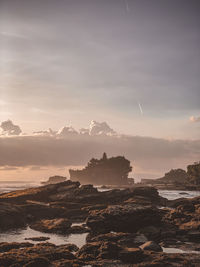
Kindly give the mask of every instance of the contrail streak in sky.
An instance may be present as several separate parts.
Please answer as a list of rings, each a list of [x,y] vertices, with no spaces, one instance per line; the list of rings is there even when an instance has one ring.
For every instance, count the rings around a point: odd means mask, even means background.
[[[139,102],[138,100],[138,104],[141,114],[142,115],[143,115],[143,111],[140,103]]]
[[[128,0],[124,0],[126,8],[127,13],[129,13],[130,9],[129,7]]]

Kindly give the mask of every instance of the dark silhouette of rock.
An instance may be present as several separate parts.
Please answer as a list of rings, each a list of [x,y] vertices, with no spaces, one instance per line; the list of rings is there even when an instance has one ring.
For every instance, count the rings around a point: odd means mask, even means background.
[[[187,172],[189,177],[189,181],[193,184],[198,185],[200,185],[200,162],[195,162],[194,164],[190,165],[187,166]]]
[[[145,243],[140,246],[141,249],[144,250],[156,251],[158,252],[162,251],[162,250],[161,246],[156,243],[153,241],[149,241]]]
[[[103,184],[108,185],[112,184],[113,185],[123,185],[128,184],[128,173],[132,171],[132,167],[130,165],[130,161],[121,156],[108,158],[107,157],[106,153],[104,153],[102,158],[100,160],[92,158],[84,169],[80,170],[69,170],[71,180],[78,180],[82,183]]]
[[[65,182],[67,178],[66,177],[55,175],[57,176],[53,176],[49,177],[48,181],[44,182],[42,182],[40,183],[46,185],[49,184],[54,184],[58,183]]]
[[[188,175],[186,171],[182,169],[178,168],[180,169],[172,169],[168,172],[161,178],[155,179],[142,179],[141,182],[145,184],[160,185],[162,184],[168,186],[166,185],[182,186],[188,183]]]

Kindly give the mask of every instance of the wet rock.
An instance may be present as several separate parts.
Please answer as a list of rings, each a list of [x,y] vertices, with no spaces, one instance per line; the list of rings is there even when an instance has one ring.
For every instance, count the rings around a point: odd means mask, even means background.
[[[200,230],[200,221],[192,220],[191,221],[184,223],[180,225],[180,229],[187,230]]]
[[[158,209],[151,207],[147,207],[136,205],[117,205],[113,206],[109,206],[107,209],[99,211],[92,211],[88,217],[86,223],[89,228],[91,228],[92,232],[103,233],[112,231],[117,232],[131,232],[133,233],[146,226],[152,225],[157,226],[161,223],[161,217]]]
[[[112,242],[102,242],[102,243],[99,249],[99,253],[98,258],[103,259],[117,259],[118,257],[119,252],[121,248],[116,244],[118,243]]]
[[[1,244],[0,242],[0,253],[9,251],[9,250],[21,248],[26,247],[31,247],[34,245],[28,242],[21,242],[23,243],[14,242],[10,243],[6,242],[2,242]]]
[[[156,200],[160,198],[159,194],[156,188],[147,186],[142,187],[142,186],[140,187],[136,187],[131,189],[133,194],[136,196],[136,195],[140,196],[144,196],[148,197],[152,199],[156,199]]]
[[[126,263],[137,263],[141,261],[145,258],[143,251],[140,248],[136,247],[129,247],[123,246],[117,242],[116,242],[101,240],[102,241],[88,243],[81,248],[76,255],[79,259],[90,264],[92,263],[92,267],[96,265],[93,265],[95,261],[99,264],[101,261],[102,266],[107,266],[108,262],[106,261],[105,263],[105,260],[111,260],[111,261],[108,266],[112,266],[110,263],[115,261],[119,264]]]
[[[195,206],[190,202],[188,203],[186,203],[182,205],[180,205],[177,207],[177,211],[182,212],[186,212],[190,213],[195,211]]]
[[[188,231],[186,235],[189,240],[190,241],[195,242],[199,242],[200,240],[200,230],[196,231],[195,230],[191,230],[189,231]]]
[[[50,261],[46,258],[42,257],[38,257],[34,259],[24,265],[23,267],[39,267],[37,266],[44,267],[49,267],[51,265]]]
[[[76,252],[80,249],[74,244],[67,244],[65,245],[61,245],[60,248],[64,247],[64,249],[69,250],[71,252]]]
[[[22,203],[28,200],[44,202],[49,203],[47,202],[51,201],[51,196],[55,195],[56,193],[59,194],[59,188],[65,188],[66,191],[70,191],[72,196],[74,190],[69,190],[67,189],[71,187],[69,186],[75,186],[73,187],[78,188],[80,184],[79,182],[73,182],[69,180],[66,181],[61,183],[56,184],[52,184],[34,188],[30,188],[22,190],[13,191],[9,193],[5,193],[0,195],[0,201],[6,201],[4,200],[14,203]]]
[[[144,235],[140,234],[128,233],[117,233],[111,232],[111,233],[96,235],[98,236],[93,236],[90,234],[86,237],[87,242],[104,242],[102,241],[109,242],[113,242],[121,246],[126,247],[136,247],[146,242],[147,240],[147,239]]]
[[[68,250],[67,246],[61,245],[63,246],[56,246],[50,243],[41,243],[34,245],[31,247],[26,247],[18,249],[13,249],[7,252],[1,253],[0,254],[0,266],[10,266],[18,264],[23,267],[26,263],[27,265],[28,266],[44,266],[39,264],[40,263],[36,260],[40,259],[42,264],[48,264],[50,261],[52,265],[53,261],[57,261],[63,259],[73,262],[77,258]],[[48,259],[43,261],[41,259]],[[47,267],[49,265],[43,265]],[[38,265],[35,264],[37,263]]]
[[[140,246],[141,249],[144,250],[156,251],[158,252],[162,251],[162,250],[161,246],[153,241],[149,241]]]
[[[45,220],[41,220],[31,225],[30,228],[31,228],[38,231],[42,232],[51,233],[58,233],[63,234],[68,233],[71,225],[71,222],[67,219],[60,218],[60,219]]]
[[[96,259],[98,257],[99,253],[99,249],[102,243],[103,242],[90,242],[92,243],[87,243],[83,246],[80,249],[77,253],[76,255],[79,259],[88,262],[86,261],[91,261]]]
[[[4,231],[9,229],[13,229],[21,227],[24,227],[26,224],[26,217],[24,213],[22,208],[16,205],[13,205],[9,203],[0,203],[0,230]]]
[[[144,254],[140,248],[123,248],[125,249],[121,250],[119,254],[119,258],[122,262],[127,263],[138,263],[144,260]]]
[[[94,194],[98,193],[97,187],[96,189],[92,184],[88,184],[86,185],[82,185],[77,192],[77,194],[81,195],[90,194]]]
[[[89,229],[86,227],[77,225],[75,226],[71,226],[69,230],[70,233],[76,234],[85,233],[89,232]]]
[[[198,267],[200,263],[200,260],[199,255],[191,254],[190,255],[186,254],[181,254],[177,253],[175,254],[171,254],[159,252],[150,252],[146,251],[144,252],[146,257],[142,262],[137,264],[136,266],[139,267],[148,267],[152,266],[157,267],[166,267],[164,266],[171,267],[194,267]]]

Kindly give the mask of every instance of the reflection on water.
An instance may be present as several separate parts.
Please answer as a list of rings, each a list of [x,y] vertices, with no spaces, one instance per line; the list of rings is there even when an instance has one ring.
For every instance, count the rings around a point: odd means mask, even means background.
[[[26,240],[24,239],[26,238],[37,237],[42,236],[47,237],[51,238],[47,241],[56,245],[61,245],[69,243],[73,243],[79,247],[83,246],[86,242],[86,239],[87,233],[79,234],[62,235],[47,233],[43,233],[34,230],[29,227],[25,228],[27,229],[22,229],[13,231],[3,232],[5,233],[0,233],[0,242],[23,242],[38,243],[38,241]]]
[[[0,181],[0,194],[5,193],[6,193],[17,190],[23,190],[29,188],[37,187],[41,185],[40,184],[39,182],[31,182],[15,181]]]
[[[168,248],[162,247],[164,253],[173,253],[171,254],[176,253],[187,253],[188,254],[189,253],[200,254],[200,251],[198,251],[186,250],[188,251],[176,248]]]
[[[161,196],[168,199],[168,200],[172,200],[180,198],[191,198],[195,197],[200,196],[200,191],[191,191],[175,190],[158,190],[160,196]]]

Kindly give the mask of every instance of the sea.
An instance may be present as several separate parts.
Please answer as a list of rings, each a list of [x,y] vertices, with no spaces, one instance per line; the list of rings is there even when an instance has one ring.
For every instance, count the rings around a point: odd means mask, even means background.
[[[0,242],[23,242],[38,243],[39,241],[26,240],[25,238],[39,237],[41,236],[50,238],[47,241],[56,245],[61,245],[71,243],[75,244],[79,247],[83,246],[86,242],[87,233],[79,234],[62,235],[46,233],[42,233],[34,230],[29,227],[24,228],[10,231],[6,232],[0,232]],[[17,190],[20,190],[33,187],[37,187],[41,185],[39,182],[35,182],[9,181],[0,181],[0,194]],[[158,190],[159,194],[163,197],[168,198],[166,199],[172,200],[183,197],[186,198],[192,198],[200,195],[200,191],[191,191],[171,190]],[[169,250],[164,252],[173,253],[178,253],[176,249]],[[109,189],[102,190],[99,187],[99,191],[104,191]]]

